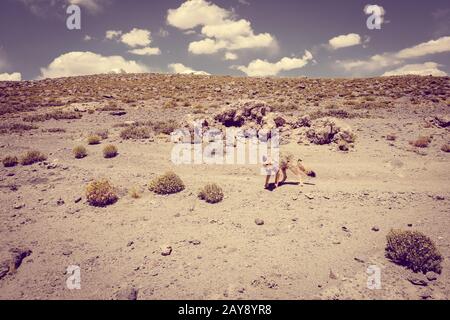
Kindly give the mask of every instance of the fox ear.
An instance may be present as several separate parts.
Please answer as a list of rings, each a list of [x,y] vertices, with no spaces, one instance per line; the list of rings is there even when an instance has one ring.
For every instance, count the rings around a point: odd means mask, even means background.
[[[267,161],[267,156],[265,155],[262,156],[262,160],[263,162]]]

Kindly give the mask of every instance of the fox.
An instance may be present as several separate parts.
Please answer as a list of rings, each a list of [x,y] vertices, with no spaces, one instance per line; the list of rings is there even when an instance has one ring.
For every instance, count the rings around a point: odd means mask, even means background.
[[[270,157],[266,156],[263,157],[263,167],[267,173],[264,188],[269,190],[270,181],[271,177],[275,174],[275,188],[278,188],[279,185],[284,183],[287,179],[287,170],[291,171],[299,180],[299,186],[303,186],[302,179],[302,174],[312,177],[316,177],[315,171],[308,169],[302,165],[302,159],[300,158],[295,159],[294,155],[289,152],[280,152],[279,163],[274,162]]]

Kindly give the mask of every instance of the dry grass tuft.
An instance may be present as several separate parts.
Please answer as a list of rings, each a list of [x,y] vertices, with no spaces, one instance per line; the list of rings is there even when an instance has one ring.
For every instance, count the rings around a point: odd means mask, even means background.
[[[88,136],[87,141],[89,145],[96,145],[100,144],[101,140],[101,137],[95,134]]]
[[[186,188],[183,182],[180,177],[173,172],[166,172],[166,173],[153,179],[149,185],[149,190],[158,194],[166,195],[168,194],[172,194],[180,192]]]
[[[412,140],[409,142],[412,146],[420,148],[424,148],[428,147],[432,140],[432,137],[430,136],[419,136],[416,140]]]
[[[115,189],[108,180],[100,180],[98,181],[94,181],[89,184],[86,189],[86,197],[90,205],[99,207],[103,207],[109,205],[114,204],[118,199]]]
[[[224,196],[223,189],[222,191],[221,187],[214,183],[213,183],[205,185],[202,190],[201,189],[198,195],[198,196],[201,200],[205,200],[208,203],[214,204],[222,201]]]
[[[104,158],[113,158],[117,156],[118,154],[118,148],[115,146],[110,144],[110,145],[105,146],[103,149]]]
[[[87,156],[87,151],[85,147],[80,145],[81,146],[77,146],[73,149],[73,153],[76,159],[81,159]]]
[[[32,164],[44,161],[48,158],[47,157],[39,151],[33,150],[34,151],[29,151],[24,155],[22,157],[20,163],[25,166],[28,165],[32,165]]]
[[[4,167],[13,167],[17,165],[18,163],[18,158],[15,156],[6,156],[2,161]]]

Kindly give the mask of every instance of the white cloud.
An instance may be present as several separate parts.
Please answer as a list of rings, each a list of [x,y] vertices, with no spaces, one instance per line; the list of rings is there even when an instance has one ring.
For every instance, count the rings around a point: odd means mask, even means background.
[[[118,38],[122,35],[122,31],[120,30],[110,30],[106,31],[106,36],[105,34],[106,39],[111,40]]]
[[[447,37],[442,37],[436,40],[431,40],[427,42],[419,44],[413,47],[404,49],[397,53],[396,55],[398,58],[405,59],[413,58],[433,54],[446,52],[450,52],[450,36],[445,36]]]
[[[205,75],[209,75],[210,74],[204,71],[197,71],[180,63],[173,63],[168,65],[169,69],[174,73],[183,74]]]
[[[347,71],[368,71],[373,72],[385,68],[401,64],[408,59],[417,58],[433,54],[448,52],[450,52],[450,36],[446,36],[438,39],[422,43],[409,48],[406,48],[397,52],[389,52],[375,55],[365,60],[349,60],[337,61],[338,65]]]
[[[189,52],[196,54],[212,54],[224,49],[230,51],[255,48],[276,48],[277,44],[275,38],[268,33],[255,34],[249,21],[244,19],[237,20],[232,12],[205,0],[187,0],[178,9],[168,9],[167,23],[172,26],[185,31],[191,33],[193,28],[201,26],[201,34],[205,37],[202,40],[191,42],[189,46]]]
[[[85,9],[92,14],[96,14],[102,11],[105,5],[109,3],[109,0],[18,0],[21,2],[34,14],[41,17],[46,17],[48,14],[65,12],[66,7],[71,4],[79,5],[81,7]]]
[[[213,25],[219,21],[222,21],[230,16],[230,12],[212,3],[202,0],[188,0],[182,4],[178,9],[169,9],[168,11],[167,20],[168,24],[182,30],[191,29],[201,25]]]
[[[361,44],[361,38],[358,34],[352,33],[350,33],[346,35],[340,35],[333,38],[329,40],[329,45],[330,45],[332,49],[336,49],[353,46],[360,44]]]
[[[91,52],[69,52],[58,57],[51,62],[47,68],[41,68],[41,78],[51,78],[98,74],[109,73],[115,73],[123,71],[129,73],[139,73],[150,72],[147,67],[132,60],[126,60],[120,56],[104,56]]]
[[[275,63],[271,63],[265,60],[258,59],[253,61],[247,66],[241,66],[235,67],[239,70],[243,72],[249,76],[273,76],[277,74],[282,71],[287,71],[301,68],[308,64],[313,58],[312,54],[306,50],[304,56],[300,58],[294,57],[295,58],[284,57],[279,61]]]
[[[151,41],[151,33],[149,30],[134,28],[131,31],[121,36],[121,42],[122,42],[133,48],[139,46],[146,46],[150,45]]]
[[[21,73],[15,72],[16,73],[7,74],[9,73],[4,73],[0,74],[0,81],[21,81],[22,78]]]
[[[435,76],[447,76],[446,72],[443,71],[438,68],[440,65],[434,62],[426,62],[422,64],[412,64],[406,65],[397,69],[389,71],[384,73],[383,76],[408,75],[417,75],[426,76],[430,75]]]
[[[238,55],[234,53],[230,52],[226,52],[224,58],[225,60],[229,60],[229,61],[233,60],[237,60],[238,59]]]
[[[136,55],[149,56],[156,55],[160,55],[161,53],[160,49],[159,48],[145,47],[143,48],[142,48],[131,50],[129,52]]]

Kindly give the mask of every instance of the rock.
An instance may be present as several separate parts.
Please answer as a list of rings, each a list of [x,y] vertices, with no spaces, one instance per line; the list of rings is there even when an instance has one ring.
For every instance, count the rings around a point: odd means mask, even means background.
[[[319,119],[314,122],[313,127],[306,132],[306,136],[310,141],[312,143],[320,145],[328,144],[332,142],[336,142],[343,141],[348,143],[352,143],[355,141],[356,137],[352,130],[348,125],[341,121],[335,118],[328,117]]]
[[[295,129],[302,127],[310,127],[311,125],[311,119],[309,115],[304,115],[292,123],[292,128]]]
[[[82,197],[77,197],[74,201],[74,203],[79,203],[82,199]]]
[[[434,272],[430,271],[428,272],[427,272],[425,276],[426,276],[427,280],[432,281],[436,280],[438,278],[438,274]]]
[[[423,286],[427,286],[428,284],[427,279],[422,275],[411,275],[409,276],[408,276],[407,280],[414,285]]]
[[[201,243],[201,241],[199,240],[192,240],[188,242],[191,244],[196,245],[202,244]]]
[[[168,246],[166,248],[165,246],[162,250],[161,255],[164,256],[169,256],[172,252],[172,247]]]
[[[0,279],[1,279],[7,275],[10,269],[10,268],[7,262],[3,262],[0,266]]]
[[[59,198],[57,201],[57,205],[60,206],[64,205],[65,203],[63,199]]]
[[[440,201],[445,200],[445,197],[441,195],[437,195],[436,197],[435,195],[435,200],[436,200]]]
[[[421,293],[420,294],[420,298],[424,300],[431,299],[432,297],[432,290],[429,288],[428,288]]]
[[[255,220],[255,224],[260,226],[263,225],[264,225],[264,220],[260,219],[261,218],[256,218]]]
[[[116,300],[137,300],[138,294],[138,290],[132,287],[133,288],[126,288],[121,290],[116,293]]]
[[[371,230],[375,232],[377,232],[381,229],[377,226],[373,226]]]
[[[130,241],[127,243],[127,247],[131,247],[134,243],[133,241]]]
[[[73,253],[72,252],[71,250],[65,250],[65,252],[64,250],[62,254],[65,256],[69,256]]]
[[[114,111],[109,113],[111,114],[109,115],[116,116],[122,116],[127,114],[127,112],[125,111]]]
[[[310,194],[305,194],[305,197],[310,200],[313,200],[314,198],[314,196]]]
[[[23,260],[30,255],[31,255],[32,251],[28,249],[14,248],[9,250],[12,255],[12,266],[14,269],[14,271],[18,269],[20,266]]]
[[[12,207],[17,210],[21,209],[25,207],[25,204],[23,203],[19,203],[21,204],[16,204]]]
[[[338,277],[330,268],[329,274],[329,278],[334,280],[338,279]]]
[[[365,263],[365,260],[359,257],[354,257],[354,260],[360,263]]]

